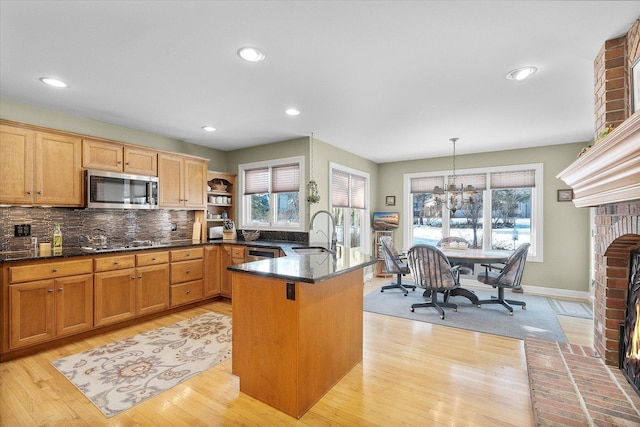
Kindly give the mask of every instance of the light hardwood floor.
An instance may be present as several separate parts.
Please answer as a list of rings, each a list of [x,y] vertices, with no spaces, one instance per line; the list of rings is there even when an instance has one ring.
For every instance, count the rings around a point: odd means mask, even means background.
[[[239,392],[238,378],[231,374],[231,359],[192,379],[111,418],[107,418],[68,381],[50,365],[51,361],[210,311],[231,315],[231,303],[220,301],[53,349],[31,356],[0,364],[0,426],[68,425],[113,426],[296,426],[533,426],[533,421],[523,341],[364,312],[364,359],[298,421]],[[592,345],[592,321],[562,317],[561,323],[570,342],[581,345]],[[364,294],[377,289],[390,279],[377,278],[364,284]]]

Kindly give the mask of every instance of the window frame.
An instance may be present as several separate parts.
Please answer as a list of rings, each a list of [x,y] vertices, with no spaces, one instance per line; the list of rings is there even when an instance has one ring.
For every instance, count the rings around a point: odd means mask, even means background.
[[[369,232],[371,229],[371,202],[370,189],[371,183],[370,174],[364,171],[352,168],[333,162],[329,162],[329,188],[333,189],[333,171],[336,170],[351,175],[355,175],[364,179],[365,181],[365,192],[364,196],[365,198],[363,211],[363,215],[360,233],[361,240],[360,245],[358,248],[362,253],[368,254],[372,253],[371,244],[371,233]],[[329,212],[333,212],[334,208],[333,201],[330,194],[329,199]],[[339,209],[357,209],[350,207],[339,207]],[[345,239],[344,243],[350,243]]]
[[[491,197],[490,174],[497,172],[508,172],[534,169],[536,186],[532,188],[531,197],[531,245],[527,261],[536,262],[543,262],[544,206],[544,163],[533,163],[531,164],[521,164],[456,170],[456,176],[471,174],[486,174],[486,188],[483,200],[483,218],[491,218]],[[413,246],[413,199],[411,195],[411,179],[415,178],[440,176],[444,177],[444,183],[448,182],[448,178],[452,175],[451,170],[442,171],[407,173],[403,175],[403,192],[404,196],[403,217],[403,223],[408,225],[403,231],[403,241],[408,242],[405,246]],[[485,225],[482,230],[483,236],[483,249],[490,250],[492,228]],[[449,235],[449,216],[445,217],[443,213],[442,230],[444,236]]]
[[[238,197],[240,201],[238,205],[239,212],[239,222],[236,226],[240,229],[267,230],[274,231],[305,231],[306,205],[305,186],[305,167],[304,156],[293,156],[295,157],[282,158],[256,162],[239,164],[238,167],[238,184],[239,192]],[[275,204],[275,199],[279,193],[272,193],[271,170],[274,167],[288,165],[291,164],[298,164],[300,173],[298,197],[299,215],[299,223],[289,226],[283,223],[279,223],[275,221],[276,212],[272,208]],[[265,168],[269,168],[269,201],[270,205],[269,214],[269,224],[250,222],[251,208],[251,195],[245,195],[245,171],[254,169]]]

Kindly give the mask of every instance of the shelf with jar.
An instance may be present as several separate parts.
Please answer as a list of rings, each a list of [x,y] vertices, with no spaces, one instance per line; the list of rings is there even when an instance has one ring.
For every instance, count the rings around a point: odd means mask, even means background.
[[[234,208],[234,188],[236,175],[220,172],[208,171],[207,178],[207,205],[206,220],[209,226],[221,226],[225,219],[234,220],[235,209]]]

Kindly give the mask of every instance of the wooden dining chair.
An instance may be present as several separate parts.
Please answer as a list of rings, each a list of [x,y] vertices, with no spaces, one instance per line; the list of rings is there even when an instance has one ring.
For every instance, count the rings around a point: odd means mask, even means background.
[[[442,251],[435,247],[430,245],[415,245],[408,250],[408,261],[409,267],[413,275],[416,285],[425,289],[424,296],[429,299],[426,302],[413,304],[411,308],[412,313],[416,308],[429,307],[433,307],[440,312],[441,319],[445,319],[445,314],[442,307],[452,308],[454,312],[457,311],[457,304],[446,302],[449,291],[459,287],[458,272],[457,273],[458,266],[451,266],[447,258]],[[445,301],[439,302],[437,298],[439,293],[443,293]]]
[[[522,243],[507,260],[504,267],[499,268],[494,265],[489,264],[485,265],[486,270],[478,275],[477,280],[498,289],[498,296],[488,300],[481,300],[477,302],[479,307],[483,304],[500,304],[509,310],[509,315],[513,316],[513,309],[512,305],[520,305],[524,311],[526,308],[526,303],[521,301],[506,299],[504,295],[505,289],[510,289],[519,288],[526,261],[527,256],[530,243]]]

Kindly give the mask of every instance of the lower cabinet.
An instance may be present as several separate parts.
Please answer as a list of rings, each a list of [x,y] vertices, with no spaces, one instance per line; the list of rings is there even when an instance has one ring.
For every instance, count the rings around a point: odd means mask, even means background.
[[[170,289],[170,303],[171,307],[181,305],[200,300],[204,295],[204,248],[200,247],[198,248],[176,250],[170,251],[171,265],[170,280],[171,284]]]
[[[93,274],[88,274],[10,285],[9,290],[10,319],[9,344],[11,349],[17,348],[50,340],[54,338],[90,330],[93,326]]]
[[[245,262],[245,247],[241,245],[222,245],[221,248],[220,258],[221,282],[221,295],[230,298],[232,297],[232,291],[231,272],[227,270],[227,267],[231,265],[240,264]]]
[[[168,251],[154,253],[130,254],[100,258],[95,259],[95,327],[115,323],[135,317],[161,311],[169,308],[169,278],[170,272]]]
[[[221,263],[220,256],[221,250],[218,245],[211,245],[206,247],[205,248],[205,261],[204,297],[211,297],[220,295],[221,289]]]

